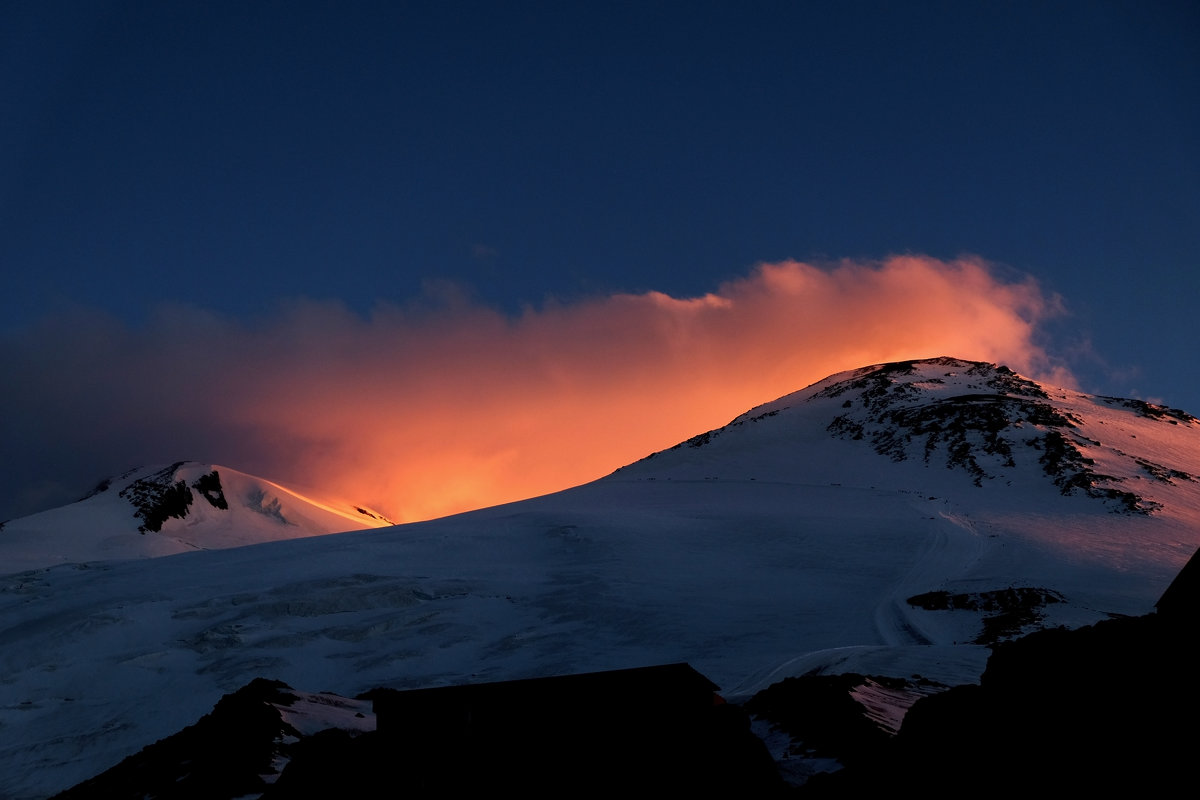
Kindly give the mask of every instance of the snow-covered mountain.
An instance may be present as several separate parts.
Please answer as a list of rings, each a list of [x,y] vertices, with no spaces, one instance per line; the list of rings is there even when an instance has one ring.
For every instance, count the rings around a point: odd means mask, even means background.
[[[1076,495],[1100,501],[1111,512],[1147,515],[1164,510],[1160,497],[1173,499],[1167,516],[1196,510],[1175,490],[1178,483],[1197,484],[1196,419],[1183,411],[1135,400],[1093,396],[1035,383],[1002,366],[943,358],[871,366],[839,374],[739,416],[728,425],[702,434],[617,472],[632,476],[717,479],[720,473],[767,471],[816,481],[837,471],[839,461],[860,456],[859,450],[828,448],[829,437],[863,442],[892,462],[917,464],[923,485],[958,493],[968,484],[988,491],[963,496],[986,505],[999,495],[1011,506],[1013,487],[1041,502],[1046,495]],[[912,469],[881,469],[879,464],[855,464],[856,473],[865,468],[882,483],[898,487],[912,480]],[[941,477],[925,468],[946,467]],[[685,452],[706,447],[702,457]],[[784,439],[795,446],[781,448]]]
[[[162,556],[197,550],[228,548],[263,542],[393,525],[380,513],[350,504],[322,502],[275,483],[222,466],[190,462],[136,468],[102,482],[77,503],[0,523],[0,571],[11,572],[68,563]]]
[[[745,699],[785,677],[816,672],[911,677],[947,686],[978,681],[992,643],[1047,625],[1077,627],[1115,616],[1146,614],[1200,542],[1200,421],[1179,410],[1040,385],[994,365],[943,358],[868,367],[836,375],[591,483],[548,496],[418,524],[144,559],[75,563],[16,572],[0,578],[0,795],[42,797],[94,775],[142,747],[197,721],[220,697],[261,676],[307,691],[332,691],[347,696],[378,686],[410,688],[686,662],[717,683],[729,700]]]

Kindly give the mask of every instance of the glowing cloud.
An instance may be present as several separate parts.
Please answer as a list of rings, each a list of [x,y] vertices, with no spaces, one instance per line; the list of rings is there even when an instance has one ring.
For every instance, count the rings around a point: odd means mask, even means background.
[[[842,370],[884,361],[944,355],[1005,363],[1022,373],[1067,382],[1071,377],[1034,342],[1037,324],[1059,310],[1032,279],[1006,283],[978,258],[950,262],[905,255],[875,263],[845,262],[820,267],[798,262],[769,263],[701,298],[675,298],[663,294],[617,295],[526,310],[515,318],[453,298],[437,311],[381,305],[367,320],[334,303],[296,302],[265,324],[249,327],[194,308],[163,308],[145,329],[134,331],[99,317],[50,321],[32,338],[3,344],[4,369],[22,379],[3,399],[6,455],[63,475],[69,462],[97,477],[138,463],[192,459],[223,463],[273,480],[371,505],[398,520],[416,520],[541,494],[585,482],[652,452],[724,423],[743,411]]]

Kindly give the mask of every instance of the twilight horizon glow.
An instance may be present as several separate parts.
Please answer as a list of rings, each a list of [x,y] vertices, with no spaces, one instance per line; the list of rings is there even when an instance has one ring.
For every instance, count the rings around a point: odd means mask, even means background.
[[[90,311],[46,321],[28,337],[6,343],[4,369],[26,376],[22,390],[4,398],[8,485],[24,489],[4,518],[71,501],[94,480],[138,464],[186,459],[222,463],[275,481],[377,508],[398,522],[425,519],[539,495],[586,482],[836,372],[885,361],[945,355],[1003,363],[1031,377],[1073,385],[1067,363],[1038,344],[1039,325],[1061,313],[1061,303],[1029,277],[1007,282],[979,257],[948,261],[910,254],[867,263],[846,260],[822,266],[792,261],[764,265],[700,298],[675,298],[659,292],[602,296],[505,315],[442,289],[405,309],[381,303],[366,319],[335,303],[294,300],[267,322],[250,326],[195,307],[161,307],[146,327],[132,328]]]

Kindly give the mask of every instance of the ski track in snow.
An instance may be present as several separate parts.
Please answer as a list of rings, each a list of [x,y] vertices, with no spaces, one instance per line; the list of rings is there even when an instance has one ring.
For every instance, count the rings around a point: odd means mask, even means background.
[[[892,592],[880,602],[875,611],[875,624],[884,642],[891,646],[950,644],[955,643],[944,630],[934,631],[930,614],[907,603],[909,597],[941,587],[947,581],[966,574],[983,556],[988,546],[968,516],[939,511],[940,520],[927,535],[927,540],[914,565],[897,584]]]

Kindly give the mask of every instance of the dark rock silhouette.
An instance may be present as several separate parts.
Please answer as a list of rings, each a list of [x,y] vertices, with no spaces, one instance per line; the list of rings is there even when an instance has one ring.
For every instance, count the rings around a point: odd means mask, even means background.
[[[224,698],[200,722],[147,748],[104,773],[57,796],[62,800],[129,798],[233,798],[259,794],[265,800],[362,795],[474,796],[515,792],[521,797],[593,797],[629,793],[668,796],[715,793],[726,796],[771,797],[786,790],[762,741],[751,732],[749,717],[740,707],[723,703],[712,683],[684,663],[598,673],[406,691],[380,689],[367,693],[375,708],[379,730],[356,734],[334,728],[304,737],[285,723],[275,705],[287,705],[292,697],[283,683],[259,679]],[[278,774],[274,765],[283,761],[287,764]]]
[[[1200,664],[1198,616],[1200,609],[1200,554],[1195,554],[1161,598],[1155,612],[1141,617],[1110,619],[1078,630],[1050,629],[996,645],[980,684],[957,687],[917,701],[910,709],[898,734],[885,747],[847,755],[844,770],[816,775],[800,789],[801,796],[814,798],[864,796],[873,791],[968,792],[994,796],[1038,787],[1040,793],[1163,795],[1191,779],[1196,739],[1190,732],[1200,710],[1200,700],[1192,684]]]
[[[187,800],[206,798],[231,798],[260,793],[268,787],[262,776],[272,773],[277,739],[297,733],[284,723],[279,712],[271,703],[289,703],[287,688],[282,682],[256,679],[237,691],[223,697],[211,712],[192,725],[145,748],[112,768],[57,795],[58,800],[168,798]]]

